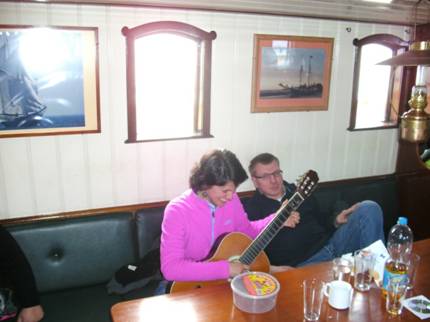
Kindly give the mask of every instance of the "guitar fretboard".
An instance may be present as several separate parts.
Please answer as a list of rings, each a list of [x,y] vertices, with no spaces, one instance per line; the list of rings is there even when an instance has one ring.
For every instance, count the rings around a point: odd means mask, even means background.
[[[279,231],[282,227],[285,221],[291,213],[299,207],[305,198],[304,199],[297,190],[292,197],[288,202],[288,204],[280,208],[277,212],[275,216],[272,220],[267,226],[254,240],[244,251],[240,257],[239,260],[242,264],[251,265],[255,259],[260,253],[270,242]]]

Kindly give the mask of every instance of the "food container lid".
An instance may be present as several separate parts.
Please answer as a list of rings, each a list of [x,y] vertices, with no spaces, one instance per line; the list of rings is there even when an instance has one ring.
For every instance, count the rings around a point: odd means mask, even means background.
[[[234,277],[231,283],[231,287],[234,292],[239,294],[244,297],[255,299],[261,299],[268,298],[272,297],[279,292],[280,287],[279,283],[275,277],[267,273],[261,272],[246,272],[241,274]]]

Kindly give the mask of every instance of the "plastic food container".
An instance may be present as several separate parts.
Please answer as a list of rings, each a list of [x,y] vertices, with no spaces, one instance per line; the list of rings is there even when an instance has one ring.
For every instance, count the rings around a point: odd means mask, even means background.
[[[277,295],[280,289],[280,284],[274,276],[263,272],[246,272],[234,277],[231,283],[231,287],[233,291],[233,301],[235,306],[241,310],[250,313],[263,313],[272,310],[276,304]]]

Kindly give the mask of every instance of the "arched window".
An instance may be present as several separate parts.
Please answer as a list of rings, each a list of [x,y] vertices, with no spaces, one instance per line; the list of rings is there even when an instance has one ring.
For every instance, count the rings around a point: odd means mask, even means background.
[[[194,26],[180,22],[168,21],[160,21],[141,25],[131,29],[124,27],[121,31],[126,38],[127,54],[127,89],[128,111],[128,136],[127,143],[146,141],[206,137],[210,137],[210,92],[211,70],[211,52],[212,40],[216,38],[216,33],[212,31],[208,33]]]
[[[376,64],[404,51],[408,48],[408,44],[400,38],[396,36],[387,34],[376,34],[360,39],[354,39],[353,43],[356,47],[351,113],[349,130],[375,129],[397,127],[398,123],[399,108],[402,103],[402,89],[403,67],[394,67],[378,65]]]

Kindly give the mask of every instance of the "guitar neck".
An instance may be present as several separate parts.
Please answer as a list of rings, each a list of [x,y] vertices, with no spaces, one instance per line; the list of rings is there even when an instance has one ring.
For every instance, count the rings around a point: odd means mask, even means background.
[[[279,231],[282,227],[285,221],[291,213],[293,211],[297,209],[305,199],[297,190],[287,204],[282,206],[276,213],[274,217],[270,223],[266,227],[254,240],[244,251],[241,255],[239,259],[240,262],[246,265],[251,265],[255,259],[265,248],[275,236]]]

